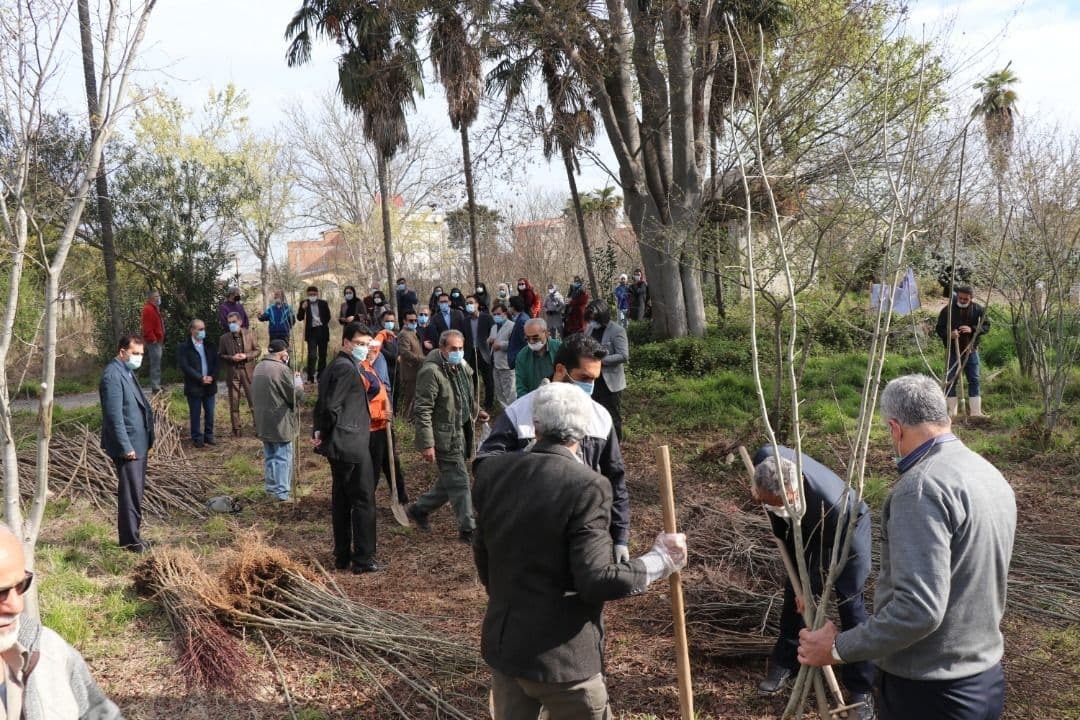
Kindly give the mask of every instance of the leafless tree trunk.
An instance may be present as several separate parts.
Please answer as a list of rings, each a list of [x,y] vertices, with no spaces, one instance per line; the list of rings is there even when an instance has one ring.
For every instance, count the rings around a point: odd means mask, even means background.
[[[475,194],[470,143],[467,124],[462,123],[459,131],[461,138],[464,174],[465,178],[469,219],[470,245],[471,262],[474,284],[474,288],[480,284],[478,233]]]
[[[387,166],[387,159],[380,153],[376,152],[378,160],[378,165],[377,169],[381,196],[381,213],[386,271],[388,280],[388,287],[393,289],[395,282],[394,261],[390,209],[391,199],[389,195],[389,184]],[[387,293],[386,299],[393,310],[397,312],[397,296],[396,292],[391,291]]]
[[[569,147],[563,147],[561,150],[568,181],[577,227],[591,292],[593,298],[600,297],[598,284],[596,278],[593,259],[586,226],[585,218],[576,181],[572,151]]]

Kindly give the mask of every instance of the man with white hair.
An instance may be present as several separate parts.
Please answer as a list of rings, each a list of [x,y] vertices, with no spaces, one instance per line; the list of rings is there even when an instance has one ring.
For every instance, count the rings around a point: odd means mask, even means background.
[[[881,394],[881,414],[889,429],[900,477],[882,508],[881,567],[875,594],[875,612],[866,623],[840,633],[830,621],[817,631],[801,631],[798,661],[813,666],[872,660],[880,667],[878,706],[882,720],[938,719],[945,720],[994,720],[1003,714],[1005,684],[1001,661],[1004,642],[1000,629],[1016,524],[1015,495],[1001,473],[952,434],[945,396],[935,381],[923,375],[907,375],[891,381]]]
[[[0,656],[3,660],[4,680],[0,686],[0,705],[4,710],[3,717],[30,720],[114,720],[123,718],[118,707],[108,699],[94,681],[81,655],[55,632],[41,625],[37,619],[21,615],[24,608],[24,596],[33,581],[33,574],[25,570],[25,558],[21,542],[6,525],[0,525]]]
[[[603,671],[603,628],[601,620],[604,602],[643,593],[650,583],[664,578],[687,564],[685,535],[660,533],[651,551],[636,559],[613,562],[613,544],[608,525],[612,506],[611,483],[578,460],[577,449],[594,419],[589,397],[569,383],[551,383],[536,391],[532,408],[537,442],[529,452],[504,454],[478,465],[472,498],[478,517],[473,546],[475,565],[490,598],[482,628],[481,653],[492,670],[494,720],[535,720],[543,706],[551,720],[603,720],[611,717]]]
[[[789,558],[795,561],[796,551],[790,508],[802,510],[800,525],[811,590],[816,597],[820,595],[831,565],[834,542],[838,535],[842,544],[853,513],[856,518],[849,555],[834,584],[841,628],[850,629],[867,620],[863,592],[870,571],[872,546],[870,513],[864,502],[857,503],[846,482],[828,468],[807,455],[802,453],[802,486],[800,491],[794,450],[781,445],[775,454],[773,446],[764,446],[756,453],[752,497],[767,510],[773,533],[784,545]],[[795,595],[791,581],[785,581],[779,632],[767,676],[759,685],[759,691],[766,695],[776,694],[786,688],[797,666],[798,633],[804,626],[802,615],[803,599]],[[874,670],[869,661],[845,664],[840,672],[852,704],[863,703],[848,716],[853,720],[872,720],[875,715],[872,695]]]
[[[518,353],[514,364],[516,388],[516,394],[519,398],[540,387],[544,380],[550,380],[554,369],[554,358],[562,344],[560,340],[550,337],[546,321],[541,318],[531,318],[526,321],[524,327],[524,338],[527,344]]]

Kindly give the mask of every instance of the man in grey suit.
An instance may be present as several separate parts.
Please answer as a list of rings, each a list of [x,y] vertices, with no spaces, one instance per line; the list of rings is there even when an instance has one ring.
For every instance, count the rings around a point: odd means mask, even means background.
[[[473,497],[478,520],[473,543],[475,565],[490,598],[482,628],[481,653],[492,670],[494,720],[535,720],[543,706],[552,720],[606,720],[611,717],[603,674],[603,628],[601,618],[604,602],[643,593],[648,585],[686,566],[686,544],[684,535],[660,533],[651,551],[636,559],[613,563],[613,543],[609,530],[612,496],[611,483],[577,459],[577,447],[594,418],[591,400],[581,389],[569,383],[551,383],[536,390],[532,413],[537,441],[530,451],[494,456],[477,466]]]
[[[120,546],[134,552],[143,552],[149,549],[149,544],[140,538],[141,506],[144,491],[148,453],[154,442],[154,417],[153,412],[133,373],[140,368],[144,355],[144,341],[137,335],[124,335],[119,339],[117,356],[105,367],[99,386],[99,393],[103,419],[102,426],[101,446],[114,463],[118,479],[118,533]]]
[[[585,318],[587,322],[586,332],[594,338],[607,352],[602,361],[602,372],[595,384],[592,398],[610,412],[618,440],[622,441],[621,416],[621,392],[626,388],[625,368],[630,356],[629,344],[626,330],[618,323],[611,323],[611,309],[606,301],[598,299],[590,302],[586,309]]]

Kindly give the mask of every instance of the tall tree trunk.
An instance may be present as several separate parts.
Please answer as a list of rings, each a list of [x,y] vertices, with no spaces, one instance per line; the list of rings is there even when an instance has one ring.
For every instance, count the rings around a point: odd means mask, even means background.
[[[480,285],[478,234],[475,195],[468,128],[465,123],[461,123],[460,130],[464,173],[465,177],[467,197],[469,221],[471,262],[474,279],[474,288]]]
[[[713,266],[712,271],[715,288],[715,296],[719,319],[726,319],[726,309],[724,293],[723,280],[721,269],[721,257],[722,247],[721,232],[719,227],[717,227],[712,255]]]
[[[112,203],[109,196],[104,148],[103,155],[95,180],[95,188],[101,235],[101,244],[106,280],[108,310],[113,343],[117,342],[123,330],[118,292]],[[98,105],[98,96],[88,0],[77,0],[84,78],[92,143],[99,133],[101,120]]]
[[[576,219],[578,232],[582,247],[590,289],[593,298],[599,297],[599,286],[596,280],[591,249],[588,238],[583,210],[581,206],[580,197],[576,182],[572,152],[570,148],[564,146],[562,153]]]
[[[262,299],[262,309],[269,307],[268,296],[269,272],[269,247],[268,242],[262,245],[263,248],[259,256],[260,266],[260,288]]]
[[[377,168],[381,199],[381,213],[385,260],[388,283],[387,287],[395,288],[394,262],[390,210],[389,182],[387,164],[387,159],[381,151],[376,150],[377,160]],[[386,298],[394,312],[397,313],[397,294],[393,291],[389,291]]]
[[[704,307],[704,299],[699,275],[691,264],[687,262],[685,253],[679,266],[688,333],[697,337],[704,337],[707,325]]]

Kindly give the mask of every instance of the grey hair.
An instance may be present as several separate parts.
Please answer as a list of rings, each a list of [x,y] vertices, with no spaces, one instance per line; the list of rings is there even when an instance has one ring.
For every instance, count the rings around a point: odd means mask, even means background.
[[[771,455],[755,467],[753,480],[756,488],[760,491],[780,497],[783,495],[781,482],[777,472],[777,458]],[[787,458],[779,458],[779,462],[783,476],[786,489],[795,490],[799,487],[796,464]]]
[[[464,343],[464,336],[459,330],[450,329],[442,332],[439,338],[439,347],[441,348],[445,347],[450,339],[454,337],[460,338]]]
[[[537,327],[547,332],[548,327],[545,319],[541,318],[532,318],[527,320],[524,326],[525,331],[527,332],[530,325],[534,327]]]
[[[592,401],[581,389],[570,383],[550,383],[539,387],[533,399],[533,421],[537,438],[542,437],[550,442],[565,445],[580,441],[585,436],[593,414]]]
[[[241,318],[240,314],[238,312],[232,311],[234,312],[229,312],[226,317],[227,320],[232,318],[234,317],[238,320],[242,319]]]
[[[902,426],[913,427],[927,424],[941,426],[948,426],[950,422],[946,404],[946,398],[940,386],[930,377],[920,374],[912,374],[893,379],[887,384],[881,395],[880,403],[883,420],[895,420]]]
[[[198,318],[193,318],[189,324],[189,330],[194,329],[195,329],[195,325],[198,323],[204,322],[204,321]]]

